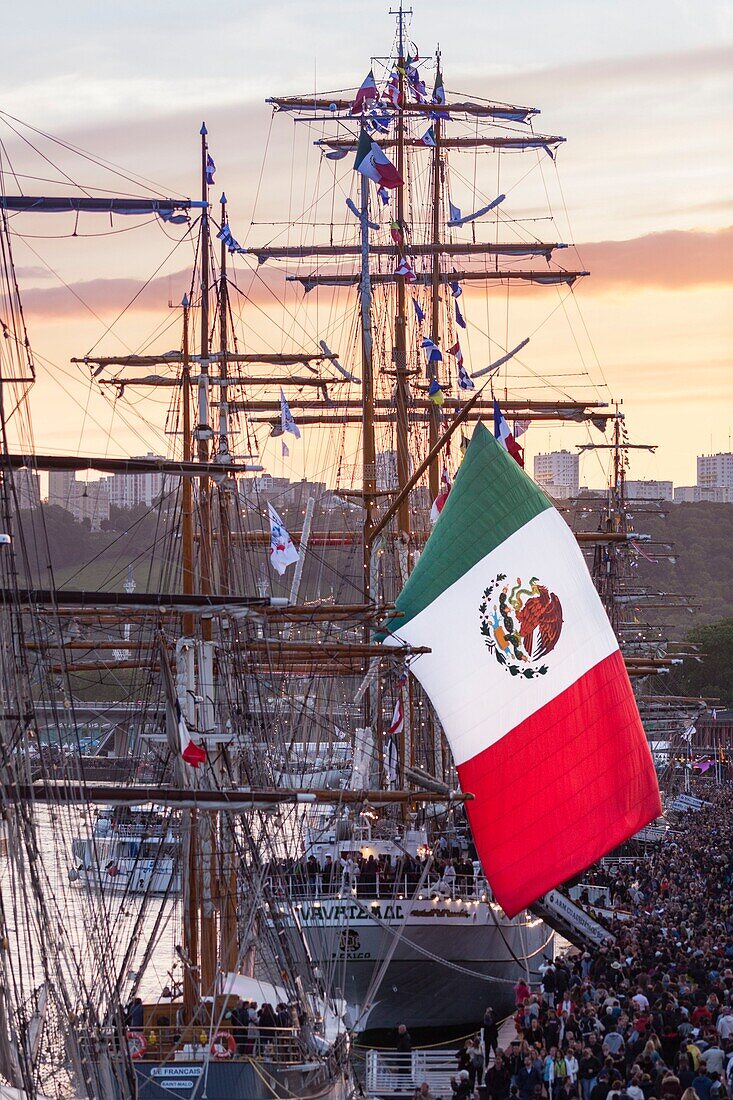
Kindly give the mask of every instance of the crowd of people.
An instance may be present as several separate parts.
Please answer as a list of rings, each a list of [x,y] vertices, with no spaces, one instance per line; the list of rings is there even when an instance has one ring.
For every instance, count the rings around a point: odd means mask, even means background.
[[[303,1022],[296,1006],[280,1003],[275,1007],[267,1003],[258,1006],[258,1002],[241,999],[228,1015],[238,1056],[250,1056],[257,1051],[265,1051],[269,1043],[275,1046],[291,1041]]]
[[[488,893],[488,885],[482,875],[474,850],[465,843],[451,842],[441,836],[432,850],[420,851],[419,856],[398,851],[394,854],[365,855],[356,843],[337,858],[327,855],[321,861],[313,854],[303,863],[296,860],[284,860],[270,865],[269,876],[276,888],[279,881],[283,891],[292,896],[303,892],[315,897],[328,896],[387,897],[411,894],[420,889],[437,896],[453,896],[475,897]]]
[[[613,923],[614,940],[597,949],[544,960],[537,983],[518,982],[513,1037],[499,1045],[500,1029],[489,1008],[480,1033],[460,1047],[452,1090],[456,1100],[469,1100],[479,1090],[483,1100],[719,1100],[733,1096],[733,847],[732,842],[733,794],[721,791],[710,805],[680,821],[664,842],[648,854],[606,876],[600,870],[595,876],[624,918]],[[427,1082],[416,1093],[416,1100],[433,1100]]]

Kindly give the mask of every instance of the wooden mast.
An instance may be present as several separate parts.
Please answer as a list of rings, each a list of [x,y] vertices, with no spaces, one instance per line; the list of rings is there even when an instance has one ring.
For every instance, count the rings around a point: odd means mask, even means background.
[[[440,346],[440,255],[437,248],[440,242],[441,214],[441,158],[440,154],[441,132],[441,119],[439,114],[434,123],[435,143],[433,152],[432,209],[432,243],[436,248],[432,258],[431,315],[431,338],[435,345]],[[440,435],[440,409],[432,403],[428,415],[428,451],[433,449]],[[429,467],[429,498],[432,502],[438,496],[440,488],[439,463],[435,461]],[[428,378],[439,380],[437,362],[428,362]],[[437,54],[437,80],[441,77],[440,64],[440,52]]]
[[[397,278],[394,363],[396,378],[396,460],[398,489],[403,489],[410,477],[409,460],[409,436],[408,407],[409,395],[406,324],[406,294],[404,278]],[[397,117],[397,169],[401,179],[405,181],[405,122],[403,108],[405,98],[404,13],[401,2],[398,12],[399,45],[397,70],[399,95]],[[410,517],[409,499],[406,495],[397,514],[399,534],[408,546],[408,565],[409,559]],[[404,234],[405,218],[405,184],[397,189],[397,221],[401,234]],[[404,247],[400,244],[398,252],[398,264],[404,257]]]
[[[219,428],[217,456],[223,464],[230,462],[228,389],[225,383],[227,378],[228,330],[227,253],[226,242],[222,238],[220,253],[219,306],[220,364],[219,401]],[[229,496],[225,488],[220,487],[218,495],[219,501],[219,577],[218,590],[227,595],[230,589],[230,531]],[[221,194],[221,226],[225,225],[227,220],[226,203],[226,194]]]
[[[204,122],[201,128],[201,186],[203,206],[201,218],[200,251],[201,315],[200,344],[200,368],[198,390],[197,454],[200,462],[208,463],[211,431],[209,424],[209,266],[210,228],[208,207],[207,130]],[[200,478],[199,506],[201,537],[199,553],[200,592],[208,595],[212,590],[211,531],[211,500],[208,474]]]
[[[212,433],[209,421],[209,352],[210,227],[208,201],[208,161],[207,130],[204,122],[201,128],[201,176],[202,206],[200,248],[201,297],[200,364],[198,395],[197,453],[200,462],[207,463],[209,459],[209,443]],[[198,864],[195,872],[199,877],[199,892],[201,937],[200,952],[200,992],[203,997],[213,992],[217,966],[217,940],[216,917],[212,895],[213,833],[211,815],[206,814],[199,819],[197,832]],[[212,554],[211,499],[209,477],[207,473],[200,478],[199,506],[200,523],[199,566],[200,591],[204,596],[212,593]],[[211,641],[212,619],[205,615],[201,620],[201,647],[199,651],[199,678],[204,647]],[[205,704],[202,712],[208,711]]]
[[[184,595],[192,595],[194,591],[194,567],[193,504],[193,487],[191,477],[182,478],[182,590]],[[189,324],[190,302],[186,294],[182,300],[183,311],[183,353],[182,376],[182,411],[183,457],[184,462],[192,462],[191,405],[191,382],[189,336]],[[194,621],[191,612],[183,615],[183,634],[190,637],[193,633]]]
[[[373,346],[371,322],[371,285],[369,263],[369,232],[368,215],[369,183],[368,176],[361,174],[361,269],[360,300],[362,343],[362,484],[364,516],[363,537],[363,582],[362,587],[364,602],[368,604],[370,597],[370,584],[373,514],[377,486],[376,477],[376,448],[374,430]],[[364,121],[361,125],[364,132]]]
[[[183,998],[184,1018],[187,1023],[193,1018],[200,997],[198,977],[199,953],[199,916],[197,830],[196,809],[183,811],[184,860],[183,897],[183,941],[184,953]],[[182,590],[184,595],[193,595],[195,589],[194,566],[193,495],[192,478],[185,477],[182,486]],[[189,334],[189,299],[184,295],[183,302],[182,430],[183,434],[183,458],[186,463],[192,461],[191,398]],[[187,611],[182,617],[183,636],[191,637],[194,629],[194,615]]]
[[[235,970],[238,951],[237,936],[237,878],[236,874],[234,824],[230,814],[219,817],[219,837],[213,848],[212,875],[216,872],[220,919],[220,932],[219,943],[221,967],[225,973]],[[219,304],[219,347],[220,353],[218,458],[224,465],[231,462],[229,434],[229,410],[227,381],[228,324],[227,246],[222,238],[220,253]],[[229,594],[231,582],[230,575],[231,533],[230,512],[230,496],[226,486],[220,484],[218,492],[219,507],[218,540],[219,590],[224,594]],[[227,224],[226,194],[221,194],[221,226]],[[222,754],[229,756],[228,749],[222,746]],[[216,833],[212,823],[212,837]]]
[[[442,123],[441,111],[437,111],[434,123],[435,144],[433,151],[432,207],[432,236],[431,243],[435,250],[432,255],[431,314],[431,339],[439,348],[441,344],[440,319],[440,298],[441,280],[440,258],[442,202],[442,162],[441,157]],[[435,716],[431,714],[429,720],[429,731],[432,736],[433,757],[432,762],[434,774],[445,780],[444,760],[449,759],[445,735],[437,723]],[[428,413],[428,450],[431,454],[440,437],[442,419],[440,409],[432,403]],[[428,467],[429,502],[435,501],[441,490],[440,463],[437,457]],[[428,362],[428,376],[439,380],[439,362]],[[442,84],[441,57],[439,49],[436,54],[436,84]],[[442,462],[446,463],[447,455],[443,455]]]
[[[398,490],[401,495],[397,515],[397,534],[403,545],[403,553],[397,548],[401,563],[402,583],[406,582],[410,564],[410,510],[409,493],[404,492],[410,478],[408,405],[409,399],[409,375],[407,359],[406,304],[405,277],[396,279],[397,286],[395,328],[396,416],[396,459]],[[404,257],[405,212],[405,190],[407,186],[405,168],[405,120],[404,109],[406,98],[404,31],[405,12],[401,0],[396,14],[398,19],[398,51],[397,170],[404,184],[397,189],[397,221],[399,229],[399,263]],[[410,683],[403,694],[403,705],[407,711],[403,719],[398,748],[400,778],[405,786],[405,766],[412,761],[410,719]],[[402,806],[402,819],[406,820],[407,808]]]

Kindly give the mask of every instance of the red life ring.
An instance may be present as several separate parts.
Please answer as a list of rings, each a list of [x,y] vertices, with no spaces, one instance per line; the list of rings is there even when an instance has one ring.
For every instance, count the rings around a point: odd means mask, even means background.
[[[211,1057],[218,1060],[231,1060],[236,1052],[236,1043],[231,1032],[223,1031],[219,1031],[214,1036],[211,1044],[210,1051]]]
[[[143,1033],[135,1031],[128,1031],[126,1036],[131,1058],[134,1060],[140,1060],[146,1052],[147,1048],[147,1043]]]

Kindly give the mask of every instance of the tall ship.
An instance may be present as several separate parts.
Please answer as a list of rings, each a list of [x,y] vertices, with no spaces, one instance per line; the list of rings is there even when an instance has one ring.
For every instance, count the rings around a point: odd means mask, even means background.
[[[509,1010],[519,978],[533,980],[555,947],[548,890],[599,856],[597,837],[529,858],[502,793],[471,771],[477,758],[456,747],[462,735],[507,721],[482,695],[456,727],[455,708],[431,679],[441,643],[462,647],[464,622],[447,616],[444,639],[414,640],[429,591],[438,600],[491,528],[511,537],[528,517],[577,550],[628,541],[617,528],[571,534],[547,498],[522,471],[521,436],[535,425],[570,423],[616,432],[623,416],[605,401],[573,399],[566,375],[546,377],[530,349],[586,272],[544,216],[519,196],[529,176],[542,191],[564,138],[537,129],[538,109],[447,92],[440,53],[421,55],[401,5],[387,57],[366,59],[362,85],[338,92],[269,98],[274,126],[294,124],[289,212],[273,210],[283,179],[259,190],[246,236],[219,185],[226,163],[204,124],[199,132],[198,198],[176,197],[129,171],[119,194],[119,169],[38,131],[34,144],[92,164],[103,184],[79,189],[66,166],[47,195],[27,194],[14,164],[2,166],[2,571],[2,796],[7,845],[2,886],[0,1073],[31,1098],[63,1082],[83,1097],[344,1097],[352,1092],[350,1046],[353,1035],[374,1029],[474,1028],[488,1007]],[[13,256],[18,225],[41,219],[94,219],[144,234],[150,222],[194,257],[176,306],[152,336],[115,355],[106,347],[125,314],[72,363],[94,401],[106,401],[127,432],[158,440],[163,406],[168,457],[38,453],[29,410],[37,369]],[[525,709],[548,694],[550,653],[581,667],[555,593],[530,573],[486,580],[470,622],[498,685],[527,684]],[[588,647],[615,675],[628,710],[626,664],[598,602],[573,591],[570,611],[587,606]],[[69,510],[88,519],[89,562],[65,569],[54,563]],[[157,490],[115,532],[109,494],[154,477]],[[646,784],[646,750],[633,743],[641,796],[623,827],[654,816],[656,792]],[[519,860],[516,873],[486,861],[491,839]],[[40,471],[49,476],[49,505],[27,498]],[[147,584],[129,584],[131,555],[147,559]],[[86,729],[102,715],[107,733],[90,753]],[[464,683],[465,699],[490,681],[483,667]],[[511,760],[532,778],[537,760],[519,750]],[[551,293],[540,323],[529,302]],[[303,163],[316,177],[294,189]],[[107,530],[93,534],[106,503]]]

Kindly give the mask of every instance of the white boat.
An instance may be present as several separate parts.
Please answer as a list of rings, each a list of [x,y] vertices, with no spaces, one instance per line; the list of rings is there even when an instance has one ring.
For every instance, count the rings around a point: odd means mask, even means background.
[[[503,1014],[515,1004],[513,986],[520,977],[537,977],[544,958],[554,954],[554,933],[542,920],[527,911],[510,920],[493,898],[477,861],[469,861],[473,871],[446,882],[433,869],[427,829],[403,829],[392,837],[373,837],[369,820],[338,838],[337,829],[309,830],[306,855],[315,858],[322,871],[277,884],[291,895],[280,914],[295,943],[303,935],[312,960],[347,1005],[350,1025],[357,1030],[393,1028],[406,1020],[412,1028],[477,1026],[489,1004]],[[365,878],[353,877],[354,860],[371,858],[389,866],[387,877]],[[399,874],[405,855],[413,859],[409,872]]]
[[[113,892],[170,895],[180,894],[181,884],[180,874],[181,840],[177,822],[171,823],[170,814],[164,814],[161,809],[132,806],[129,810],[113,809],[103,810],[97,815],[90,834],[77,836],[72,841],[73,864],[69,869],[69,880]]]

